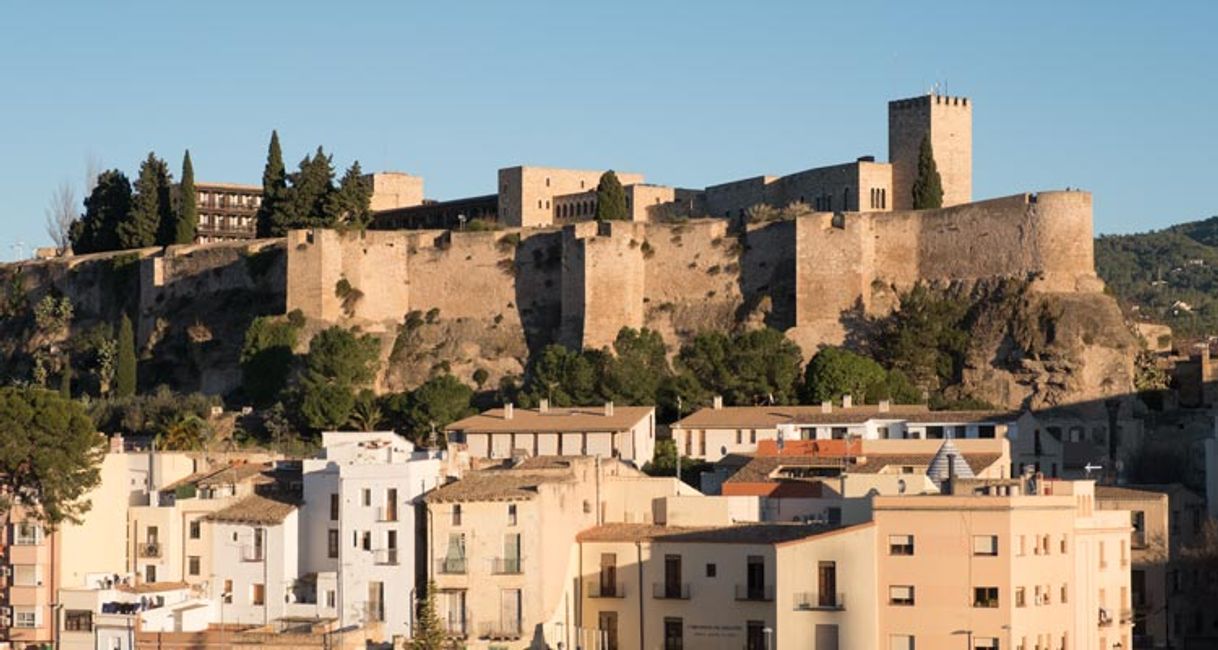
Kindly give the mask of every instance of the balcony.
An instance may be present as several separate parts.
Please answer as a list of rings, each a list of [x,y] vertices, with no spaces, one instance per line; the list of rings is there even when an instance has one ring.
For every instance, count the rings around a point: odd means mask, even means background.
[[[737,584],[735,591],[735,599],[739,601],[772,602],[774,598],[774,590],[773,585],[747,585]]]
[[[467,608],[465,611],[452,612],[448,612],[446,616],[441,619],[441,626],[444,632],[447,636],[464,639],[469,637],[470,631],[470,625],[471,615]]]
[[[259,546],[242,546],[241,558],[243,562],[262,562],[265,558],[265,552],[263,547]]]
[[[479,625],[479,638],[493,640],[513,640],[522,638],[522,626],[520,620],[510,621],[492,622],[485,622]]]
[[[436,561],[436,573],[443,575],[463,575],[467,573],[467,563],[465,558],[444,558]]]
[[[845,593],[820,593],[804,592],[795,594],[794,600],[795,604],[794,609],[802,611],[840,611],[845,609]]]
[[[156,542],[149,542],[147,543],[139,544],[137,550],[139,558],[158,558],[162,557],[162,549],[160,544]]]
[[[625,593],[624,584],[619,582],[615,583],[604,584],[599,580],[588,580],[585,592],[589,598],[625,598]]]
[[[376,551],[375,552],[375,563],[379,565],[399,565],[399,560],[398,549],[381,549]]]
[[[1131,533],[1131,541],[1130,545],[1132,549],[1139,550],[1143,550],[1149,548],[1149,546],[1145,532],[1136,530]]]
[[[653,583],[653,598],[658,599],[687,600],[690,598],[690,588],[689,583],[678,583],[674,582],[670,583],[660,582],[662,583]]]
[[[521,573],[522,561],[520,557],[506,557],[504,558],[494,558],[492,561],[492,573],[498,575],[513,575]]]
[[[382,506],[377,508],[377,522],[394,522],[398,521],[398,509],[395,507],[390,507]]]

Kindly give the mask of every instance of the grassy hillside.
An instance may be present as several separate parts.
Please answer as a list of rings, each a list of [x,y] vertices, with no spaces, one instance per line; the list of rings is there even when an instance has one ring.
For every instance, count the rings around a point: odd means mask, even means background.
[[[1120,301],[1142,319],[1171,326],[1178,337],[1194,337],[1218,334],[1218,216],[1206,220],[1181,224],[1162,230],[1130,235],[1100,236],[1095,243],[1096,270]]]

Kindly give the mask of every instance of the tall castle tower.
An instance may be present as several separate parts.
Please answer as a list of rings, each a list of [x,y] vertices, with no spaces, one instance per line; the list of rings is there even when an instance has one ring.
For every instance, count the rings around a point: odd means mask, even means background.
[[[892,165],[893,208],[899,210],[912,209],[912,187],[917,177],[918,155],[922,137],[929,137],[944,191],[943,202],[944,207],[970,202],[972,198],[972,104],[968,98],[931,94],[889,102],[889,160]]]

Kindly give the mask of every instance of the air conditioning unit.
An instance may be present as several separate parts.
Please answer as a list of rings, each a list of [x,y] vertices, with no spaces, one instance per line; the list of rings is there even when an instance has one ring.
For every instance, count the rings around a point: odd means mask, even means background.
[[[0,575],[11,578],[13,574],[13,569],[12,565],[2,565],[0,568]]]

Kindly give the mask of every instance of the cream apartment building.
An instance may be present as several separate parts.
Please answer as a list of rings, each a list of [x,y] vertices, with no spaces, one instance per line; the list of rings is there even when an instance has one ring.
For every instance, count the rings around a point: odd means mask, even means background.
[[[877,405],[855,406],[847,395],[840,406],[829,403],[814,405],[723,407],[721,398],[715,397],[711,407],[700,409],[674,423],[671,430],[679,452],[684,456],[715,462],[730,454],[747,454],[755,452],[762,441],[777,441],[780,431],[784,441],[857,439],[865,442],[878,441],[940,440],[950,437],[960,440],[1000,440],[1017,436],[1020,429],[1032,425],[1034,418],[1029,414],[1020,414],[1003,411],[932,411],[921,405],[893,405],[883,402]]]
[[[1096,508],[1093,482],[1025,479],[956,481],[941,496],[875,497],[873,507],[879,549],[877,553],[880,645],[891,648],[1014,648],[1023,650],[1073,648],[1131,648],[1129,513],[1121,511],[1101,511]]]
[[[655,407],[616,406],[610,401],[602,407],[550,407],[546,399],[535,409],[518,408],[511,404],[454,422],[446,427],[449,442],[463,444],[471,457],[497,459],[509,458],[517,453],[533,456],[595,456],[620,459],[639,467],[653,459],[655,442]]]
[[[1168,569],[1170,560],[1169,507],[1168,494],[1129,487],[1097,485],[1095,489],[1097,509],[1129,512],[1131,529],[1129,545],[1131,554],[1130,594],[1134,617],[1135,645],[1139,647],[1165,647],[1167,643],[1168,603]]]
[[[869,523],[844,528],[776,523],[729,524],[706,521],[703,525],[607,524],[581,532],[578,538],[582,590],[579,647],[613,650],[650,649],[679,650],[685,648],[767,650],[771,648],[876,649],[877,606],[875,596],[875,527]]]

